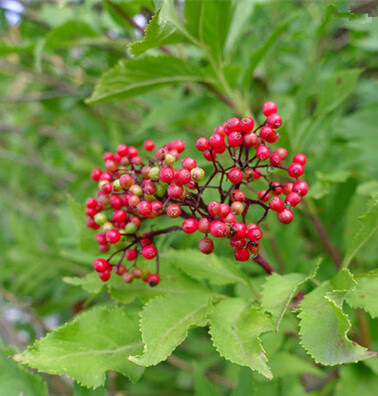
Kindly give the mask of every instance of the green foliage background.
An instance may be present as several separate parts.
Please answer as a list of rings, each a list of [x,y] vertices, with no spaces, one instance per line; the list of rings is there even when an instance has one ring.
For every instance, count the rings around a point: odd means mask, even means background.
[[[80,2],[26,2],[18,24],[10,24],[5,2],[0,3],[0,202],[2,209],[0,236],[1,322],[0,393],[6,395],[35,395],[52,394],[98,395],[126,392],[131,395],[339,395],[374,394],[378,386],[376,358],[353,341],[372,351],[378,348],[376,248],[377,209],[376,124],[378,113],[377,66],[378,22],[366,14],[351,14],[349,1],[316,1],[210,0],[163,1],[91,0]],[[121,143],[138,146],[148,137],[161,144],[179,137],[187,142],[187,155],[194,154],[194,141],[234,114],[259,116],[262,103],[269,98],[277,102],[284,121],[280,142],[291,151],[307,154],[306,177],[311,189],[290,227],[268,220],[263,254],[280,275],[267,276],[251,263],[236,266],[227,248],[217,245],[217,256],[203,257],[196,249],[199,237],[184,238],[180,232],[160,239],[164,282],[154,290],[112,279],[106,293],[90,269],[97,250],[91,232],[84,227],[83,201],[95,191],[88,172],[101,164],[102,153]],[[298,311],[287,309],[298,288],[307,293]],[[144,18],[151,20],[144,37],[132,24]],[[32,343],[57,325],[64,325],[41,341]]]

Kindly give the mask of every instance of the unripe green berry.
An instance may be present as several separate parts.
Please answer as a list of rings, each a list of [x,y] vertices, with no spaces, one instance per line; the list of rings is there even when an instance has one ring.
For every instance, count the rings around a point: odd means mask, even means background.
[[[138,196],[142,195],[143,192],[141,187],[139,185],[135,184],[134,185],[130,187],[129,192],[134,195]]]
[[[113,185],[114,189],[121,190],[121,187],[119,179],[116,179],[113,183]]]
[[[149,177],[153,180],[159,180],[159,176],[160,168],[156,166],[157,167],[152,167],[149,172]]]
[[[137,226],[134,222],[130,222],[126,225],[125,229],[125,233],[128,234],[134,234],[137,230]]]
[[[109,222],[105,222],[107,223],[103,224],[103,228],[104,232],[106,232],[114,228],[114,226]]]
[[[156,201],[156,197],[153,195],[145,194],[144,197],[147,202],[151,202]]]
[[[97,213],[94,217],[94,220],[96,224],[100,225],[104,225],[107,221],[107,217],[105,213],[99,212],[101,213]]]
[[[156,195],[159,197],[163,197],[167,189],[168,188],[161,185],[157,185],[156,190]]]
[[[201,168],[197,167],[191,170],[191,175],[192,181],[196,182],[196,183],[200,182],[204,179],[205,175],[205,171]]]
[[[167,154],[165,157],[164,162],[166,165],[171,166],[176,162],[176,158],[171,154]]]
[[[107,180],[103,180],[99,182],[98,185],[98,189],[101,190],[102,190],[103,185],[109,182]]]

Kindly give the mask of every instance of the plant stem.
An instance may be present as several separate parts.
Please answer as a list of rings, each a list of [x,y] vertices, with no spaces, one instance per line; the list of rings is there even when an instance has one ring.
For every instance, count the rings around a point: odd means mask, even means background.
[[[275,272],[277,272],[274,268],[270,266],[268,262],[260,255],[258,255],[253,258],[253,261],[260,265],[265,271],[269,275]]]

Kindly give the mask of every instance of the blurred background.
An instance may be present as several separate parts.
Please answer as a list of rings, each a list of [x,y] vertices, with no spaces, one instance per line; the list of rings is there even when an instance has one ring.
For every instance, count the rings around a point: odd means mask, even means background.
[[[133,1],[24,1],[0,0],[0,320],[1,337],[4,346],[22,350],[36,338],[69,319],[83,307],[107,299],[102,294],[91,298],[86,291],[62,281],[65,276],[86,276],[97,251],[79,250],[79,238],[67,199],[70,194],[83,209],[84,199],[95,191],[89,177],[90,169],[101,166],[103,151],[113,151],[119,143],[138,146],[148,137],[160,144],[179,138],[187,141],[188,155],[194,154],[193,145],[198,136],[207,135],[224,120],[248,108],[258,119],[262,103],[269,99],[275,100],[285,123],[281,143],[294,152],[304,152],[308,158],[306,179],[310,186],[309,198],[292,224],[287,229],[269,220],[268,241],[264,246],[264,256],[280,272],[300,271],[311,259],[323,255],[325,259],[319,278],[328,279],[336,270],[369,200],[377,191],[377,159],[378,73],[378,24],[374,14],[374,2],[355,2],[350,14],[351,1],[235,1],[240,27],[229,34],[226,43],[225,74],[230,86],[238,89],[237,76],[248,66],[241,89],[246,100],[233,109],[204,85],[188,82],[162,88],[125,99],[96,104],[86,103],[100,77],[120,60],[131,58],[127,45],[141,39],[143,29],[159,2],[147,0]],[[129,394],[192,394],[191,375],[165,363],[147,370],[142,381],[134,385],[117,377]],[[6,395],[1,387],[6,378],[14,378],[14,384],[34,388],[34,379],[5,358],[9,353],[2,350],[0,359],[0,393]],[[376,241],[373,237],[364,247],[353,264],[353,271],[370,270],[376,266]],[[205,64],[197,48],[178,44],[171,50],[205,68]],[[71,384],[65,379],[49,376],[50,394],[70,394]],[[164,243],[178,248],[196,246],[199,239],[175,235]],[[189,335],[194,354],[207,350],[200,330]],[[378,332],[376,323],[364,316],[355,320],[369,324],[372,332]],[[209,350],[210,364],[216,365],[216,359]],[[256,267],[250,274],[263,278]],[[336,391],[343,395],[346,388],[345,383]],[[325,388],[309,384],[306,390]],[[151,54],[159,54],[159,49],[152,49]],[[77,394],[85,394],[75,385]],[[228,248],[220,253],[229,256]],[[373,333],[366,342],[372,342]]]

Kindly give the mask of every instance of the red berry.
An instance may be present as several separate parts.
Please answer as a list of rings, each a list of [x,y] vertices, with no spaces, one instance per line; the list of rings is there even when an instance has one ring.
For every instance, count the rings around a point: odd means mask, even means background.
[[[129,158],[133,158],[138,156],[139,154],[138,150],[135,147],[131,146],[129,148],[129,155],[128,153]]]
[[[233,249],[235,250],[239,250],[245,247],[246,243],[246,242],[245,238],[238,238],[232,237],[230,240],[230,244]]]
[[[121,145],[118,145],[116,150],[117,154],[121,157],[124,157],[128,155],[129,154],[129,150],[127,146],[123,144],[119,144]]]
[[[286,149],[284,148],[279,148],[275,150],[274,154],[278,154],[281,158],[282,160],[286,159],[288,154]]]
[[[120,182],[121,187],[126,190],[128,190],[133,184],[134,186],[135,181],[130,175],[126,174],[122,175],[121,175],[119,180]]]
[[[175,183],[171,183],[168,188],[167,192],[169,197],[172,199],[179,199],[183,196],[184,190],[182,186]]]
[[[87,215],[91,217],[95,216],[97,214],[97,210],[93,208],[86,208],[85,213]]]
[[[272,210],[278,212],[282,210],[284,206],[284,203],[282,199],[277,196],[275,196],[270,200],[269,205]]]
[[[154,201],[151,203],[152,209],[152,214],[150,214],[154,217],[159,215],[163,213],[164,209],[163,208],[163,204],[159,201]]]
[[[232,118],[223,123],[223,125],[224,131],[226,135],[228,135],[233,132],[236,131],[241,131],[241,120],[237,118]]]
[[[226,225],[222,222],[217,220],[210,222],[210,232],[214,237],[218,238],[227,236],[229,232]]]
[[[95,238],[97,243],[100,245],[107,245],[108,242],[106,238],[106,234],[104,233],[98,233]]]
[[[113,209],[119,209],[121,208],[123,204],[123,201],[119,196],[113,195],[110,198],[110,204]]]
[[[103,172],[100,177],[100,181],[104,181],[103,180],[107,181],[111,181],[112,179],[112,178],[111,174],[107,172]]]
[[[109,280],[111,275],[111,271],[108,269],[106,270],[98,273],[100,279],[105,282],[105,281]]]
[[[215,133],[216,134],[211,135],[209,140],[210,146],[211,148],[216,149],[223,147],[225,145],[225,141],[223,136]]]
[[[272,154],[270,157],[270,161],[271,165],[276,166],[278,166],[281,162],[282,161],[281,157],[277,154]]]
[[[138,254],[137,250],[133,249],[129,249],[128,251],[127,249],[126,255],[126,259],[130,261],[135,260],[137,258]]]
[[[114,153],[109,152],[105,152],[103,156],[104,163],[105,162],[109,160],[110,160],[114,161],[115,159],[114,155],[112,154]]]
[[[109,251],[110,249],[110,245],[108,244],[104,245],[99,245],[98,249],[100,253],[105,253]]]
[[[171,204],[167,206],[166,212],[168,217],[172,218],[176,218],[180,216],[181,214],[181,209],[179,205],[175,204]]]
[[[244,144],[248,147],[254,147],[257,145],[258,141],[257,135],[255,133],[252,132],[244,134],[243,138]]]
[[[127,215],[127,213],[123,210],[115,210],[113,214],[113,220],[117,222],[122,222],[126,221]]]
[[[259,170],[255,170],[253,173],[253,179],[256,180],[260,179],[262,175],[262,174]]]
[[[250,254],[247,249],[243,248],[244,249],[236,250],[234,253],[235,259],[239,261],[248,261],[250,257]]]
[[[86,199],[86,207],[89,208],[96,208],[98,204],[96,199],[91,197],[90,197]]]
[[[243,178],[243,175],[241,170],[237,168],[234,168],[229,171],[228,176],[229,181],[234,184],[237,184],[241,182]]]
[[[196,142],[196,147],[198,150],[203,152],[209,149],[210,145],[209,140],[203,137],[200,137]]]
[[[119,241],[121,236],[120,232],[116,229],[112,229],[106,232],[106,239],[107,239],[109,243],[113,244],[118,242]]]
[[[192,218],[190,219],[186,219],[182,224],[182,230],[187,234],[191,234],[198,230],[198,222],[196,219],[192,219]]]
[[[162,168],[159,172],[159,178],[162,182],[166,183],[170,183],[173,181],[174,177],[174,172],[172,168],[170,167],[165,167],[167,168]]]
[[[181,140],[177,140],[173,142],[172,143],[172,149],[177,151],[179,153],[183,152],[185,149],[185,143]]]
[[[293,187],[293,183],[287,183],[283,186],[282,191],[284,195],[287,195],[292,192]]]
[[[203,154],[205,159],[208,161],[212,161],[215,160],[216,156],[216,152],[209,150],[205,150]]]
[[[247,230],[248,232],[247,226],[243,223],[239,222],[235,222],[232,226],[233,236],[233,238],[238,239],[244,238],[247,234]]]
[[[235,223],[236,220],[235,215],[234,213],[231,213],[226,216],[226,217],[222,219],[225,224],[231,224],[231,225]],[[231,206],[231,210],[233,210],[233,208],[234,202]],[[240,204],[242,203],[238,202],[236,203]]]
[[[267,202],[269,200],[270,196],[270,194],[266,192],[268,191],[263,190],[259,191],[257,195],[259,200],[261,200],[263,202]]]
[[[142,216],[146,217],[152,214],[152,206],[150,202],[146,201],[140,201],[142,202],[138,203],[137,208],[136,206],[138,213]]]
[[[300,202],[301,201],[301,197],[298,193],[294,192],[291,192],[286,196],[285,203],[293,207],[297,206]]]
[[[187,157],[183,159],[181,163],[183,168],[188,170],[190,171],[198,166],[196,160],[190,157]]]
[[[282,119],[280,115],[276,113],[271,113],[267,118],[266,123],[272,128],[279,128],[282,124]]]
[[[201,218],[198,223],[198,229],[201,233],[208,234],[210,231],[210,220],[206,218]]]
[[[102,174],[103,173],[101,169],[96,168],[91,171],[91,179],[96,182],[98,182],[99,181]]]
[[[241,121],[241,131],[244,133],[248,133],[252,131],[254,127],[254,122],[252,118],[250,117],[244,117]]]
[[[106,194],[110,194],[112,192],[113,188],[113,187],[112,183],[107,182],[102,185],[102,191]]]
[[[260,135],[261,138],[269,142],[273,139],[275,134],[274,130],[270,127],[269,126],[265,126],[261,128]]]
[[[148,274],[146,281],[149,283],[150,287],[154,287],[158,285],[160,281],[160,276],[156,273],[152,273]]]
[[[219,217],[223,218],[227,216],[231,213],[231,209],[230,205],[226,204],[222,203],[224,204],[220,204],[219,213]]]
[[[146,140],[143,145],[143,146],[145,150],[151,152],[149,151],[153,151],[155,147],[155,143],[151,140]]]
[[[246,198],[245,193],[243,191],[236,189],[230,194],[231,200],[231,201],[236,202],[244,202]]]
[[[180,185],[184,185],[190,182],[191,180],[191,174],[189,170],[185,169],[179,169],[175,174],[175,182]]]
[[[101,259],[96,259],[93,263],[93,267],[96,272],[103,272],[109,269],[109,264],[106,260],[99,258]]]
[[[95,230],[99,228],[100,226],[100,225],[96,223],[94,219],[92,217],[88,217],[86,220],[86,226]]]
[[[293,163],[298,163],[304,166],[306,164],[307,160],[306,156],[303,154],[296,154],[293,159]]]
[[[263,235],[263,234],[260,228],[252,228],[248,230],[248,239],[250,239],[252,241],[257,241],[261,239]]]
[[[252,253],[254,255],[258,254],[258,253],[260,249],[260,242],[258,241],[252,241],[248,243],[247,248],[251,254]]]
[[[152,242],[150,238],[144,238],[140,240],[140,244],[143,248],[144,247],[151,244]],[[144,236],[143,234],[142,236]]]
[[[207,254],[211,254],[214,250],[214,244],[212,240],[210,238],[206,237],[204,238],[202,238],[199,242],[199,249],[202,253]]]
[[[297,181],[293,184],[292,191],[297,193],[301,195],[301,196],[305,196],[307,194],[308,190],[308,186],[306,182],[304,181]]]
[[[157,251],[155,247],[151,245],[146,245],[148,246],[143,247],[142,252],[143,257],[149,260],[153,259],[154,258],[157,256]]]
[[[284,208],[283,210],[277,213],[277,218],[281,223],[286,224],[290,224],[293,219],[293,212],[288,208]]]
[[[304,170],[303,165],[302,165],[298,163],[293,163],[289,166],[288,170],[288,174],[292,177],[296,177],[295,178],[302,176],[302,175],[304,172]]]
[[[228,136],[228,143],[230,147],[236,147],[240,146],[243,142],[243,135],[241,132],[235,131],[233,132],[231,132]]]
[[[277,106],[275,102],[271,101],[268,101],[264,103],[262,107],[262,111],[265,116],[268,116],[273,113],[276,113],[277,110]]]
[[[264,145],[261,145],[257,147],[256,151],[256,155],[259,160],[266,160],[269,156],[270,152],[268,147]]]
[[[271,193],[274,195],[279,195],[281,194],[283,189],[282,188],[279,182],[272,182],[271,185]]]
[[[208,205],[207,207],[208,211],[211,216],[219,216],[221,205],[219,202],[215,201],[211,201]]]

